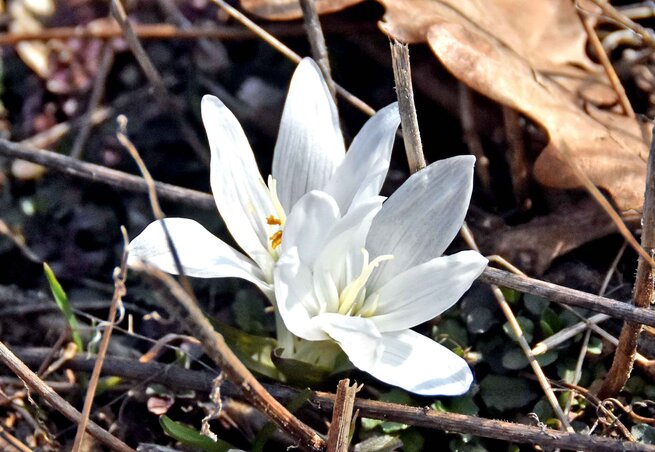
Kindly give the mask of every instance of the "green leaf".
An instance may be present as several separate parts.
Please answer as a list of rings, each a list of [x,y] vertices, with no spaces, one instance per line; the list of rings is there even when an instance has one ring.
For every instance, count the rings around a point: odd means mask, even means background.
[[[517,321],[523,333],[523,336],[529,344],[533,340],[534,326],[534,322],[530,319],[526,317],[521,316],[517,316]],[[511,338],[516,341],[517,339],[515,334],[508,321],[504,323],[503,329],[507,335]]]
[[[244,331],[252,334],[261,335],[265,333],[265,306],[261,299],[247,291],[243,290],[237,293],[234,302],[231,307],[237,326]]]
[[[328,376],[332,374],[333,369],[312,364],[302,361],[290,358],[285,358],[281,356],[281,349],[275,349],[271,355],[272,361],[277,369],[284,375],[286,381],[292,384],[300,386],[314,386],[323,382]]]
[[[403,448],[404,452],[420,452],[424,450],[424,446],[425,440],[423,436],[420,432],[413,428],[402,431],[400,434],[400,438],[403,444]]]
[[[212,439],[203,435],[194,429],[172,420],[167,415],[163,415],[159,417],[160,424],[165,433],[180,442],[197,450],[208,452],[226,452],[230,449],[236,449],[232,445],[222,440],[213,441]]]
[[[547,299],[530,294],[525,294],[523,299],[525,308],[531,313],[537,316],[541,316],[544,310],[548,307],[549,303]]]
[[[603,352],[602,351],[603,344],[601,339],[597,337],[593,336],[589,338],[589,340],[587,348],[587,353],[591,355],[599,355]]]
[[[556,333],[562,329],[563,323],[556,312],[550,308],[546,308],[543,312],[541,318],[541,323],[546,323],[549,327],[552,334]]]
[[[520,349],[513,347],[504,353],[502,360],[503,367],[509,370],[519,370],[528,366],[529,364],[528,360]],[[558,358],[558,352],[554,350],[548,350],[548,351],[536,357],[537,362],[543,367],[552,363]]]
[[[450,349],[452,349],[458,346],[463,347],[468,346],[468,333],[466,328],[456,319],[443,319],[438,325],[433,328],[432,337]]]
[[[514,304],[519,301],[521,297],[521,293],[513,289],[502,287],[501,286],[501,290],[506,300],[509,304]]]
[[[51,291],[57,305],[64,315],[72,331],[72,338],[79,351],[85,350],[79,330],[79,324],[74,314],[67,295],[48,264],[43,262],[44,272],[50,286]]]
[[[479,413],[479,408],[471,396],[462,396],[460,397],[456,397],[451,400],[449,404],[449,411],[460,414],[471,416],[477,416]]]
[[[488,407],[503,411],[510,409],[522,408],[537,397],[530,384],[524,379],[495,375],[489,375],[482,380],[480,387],[480,393],[484,402]]]
[[[638,442],[651,445],[655,444],[655,428],[647,424],[635,424],[631,429],[631,433]]]
[[[285,381],[283,377],[274,364],[271,357],[273,351],[277,346],[277,342],[274,338],[252,335],[244,332],[238,329],[228,325],[220,323],[210,317],[210,320],[215,329],[223,336],[227,344],[234,352],[243,364],[251,370],[268,377],[280,381]]]

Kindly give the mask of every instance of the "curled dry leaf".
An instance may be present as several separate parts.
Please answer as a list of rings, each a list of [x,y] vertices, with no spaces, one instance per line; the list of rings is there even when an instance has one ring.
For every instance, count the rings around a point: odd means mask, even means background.
[[[242,7],[248,11],[258,16],[271,20],[289,20],[298,18],[302,16],[299,0],[241,0]],[[336,12],[361,2],[362,0],[315,0],[317,11],[321,14]]]
[[[442,63],[459,79],[471,87],[495,100],[518,110],[543,126],[549,135],[550,141],[535,163],[534,172],[538,180],[546,185],[561,188],[580,188],[580,184],[557,147],[561,142],[571,150],[571,157],[595,184],[605,189],[610,193],[621,210],[640,209],[643,202],[643,188],[645,184],[645,164],[648,148],[643,138],[651,133],[643,134],[639,123],[626,117],[588,105],[584,108],[577,104],[571,93],[550,78],[534,70],[530,63],[494,38],[471,26],[444,22],[433,25],[428,32],[429,44]]]

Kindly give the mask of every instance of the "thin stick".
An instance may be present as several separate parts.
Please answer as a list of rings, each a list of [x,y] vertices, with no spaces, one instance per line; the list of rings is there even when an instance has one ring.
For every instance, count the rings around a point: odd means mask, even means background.
[[[603,13],[623,26],[631,30],[640,36],[644,43],[650,47],[655,48],[655,39],[653,36],[652,31],[633,21],[620,12],[605,0],[590,0],[595,4],[600,7]]]
[[[123,190],[143,193],[147,193],[147,183],[140,177],[115,170],[99,165],[84,162],[53,152],[36,148],[30,145],[13,142],[0,138],[0,154],[12,158],[27,160],[70,175],[84,179],[104,183]],[[158,195],[167,200],[188,204],[207,209],[215,210],[216,206],[212,195],[194,190],[160,182],[155,182]]]
[[[223,0],[212,0],[233,18],[241,23],[263,40],[296,64],[300,62],[302,58],[296,53],[264,29],[248,18],[243,14]],[[363,101],[352,94],[335,82],[335,92],[361,111],[370,116],[375,115],[375,110]]]
[[[205,147],[197,137],[195,131],[187,122],[184,118],[177,103],[172,98],[168,92],[159,73],[145,51],[139,39],[127,17],[125,10],[120,0],[111,0],[111,10],[112,14],[120,26],[126,41],[135,58],[155,91],[155,97],[157,101],[161,103],[165,110],[172,110],[172,117],[178,124],[185,139],[200,160],[208,166],[210,158]]]
[[[485,154],[481,142],[480,137],[476,131],[472,91],[465,84],[460,82],[458,85],[458,101],[459,113],[463,136],[464,141],[470,153],[476,157],[475,172],[485,194],[490,198],[494,195],[491,189],[491,178],[489,170],[489,160]]]
[[[18,377],[22,379],[28,387],[35,391],[57,410],[67,418],[75,423],[79,423],[81,419],[81,414],[65,400],[55,392],[48,386],[10,351],[4,343],[0,341],[0,360],[15,373]],[[86,431],[103,444],[115,450],[123,452],[134,452],[134,450],[118,439],[96,424],[90,421],[87,427]]]
[[[615,396],[624,386],[630,375],[637,351],[637,343],[642,327],[641,323],[625,322],[619,337],[619,344],[615,352],[613,364],[604,380],[598,395],[602,399]],[[655,138],[651,144],[648,162],[646,184],[644,199],[641,242],[642,250],[652,256],[655,250]],[[653,266],[640,256],[638,264],[637,275],[634,286],[633,303],[636,307],[648,308],[653,300]]]
[[[327,441],[327,452],[347,452],[350,441],[350,434],[353,415],[353,408],[357,393],[361,387],[356,384],[350,385],[350,379],[344,379],[339,381],[335,398],[334,408]]]
[[[625,115],[631,118],[637,117],[627,96],[624,88],[599,38],[586,15],[581,9],[577,8],[576,10],[591,44],[595,51],[610,83],[618,97],[619,102]],[[574,0],[574,3],[578,1]]]
[[[392,63],[400,114],[404,142],[410,173],[415,173],[426,166],[419,130],[411,78],[411,70],[409,58],[409,50],[407,45],[399,42],[391,38],[390,43],[392,59]]]
[[[532,206],[532,202],[529,196],[529,174],[527,160],[525,154],[525,143],[523,137],[523,131],[520,124],[520,117],[517,111],[507,106],[502,105],[503,120],[508,148],[506,154],[509,165],[515,200],[518,208],[523,211],[529,210]]]
[[[92,112],[97,110],[101,102],[105,91],[107,78],[114,62],[114,51],[112,42],[106,42],[101,56],[100,63],[88,104],[87,111]],[[74,158],[79,159],[83,156],[83,151],[94,124],[91,120],[92,115],[84,115],[90,119],[83,123],[78,135],[74,141],[70,155]]]
[[[312,56],[317,63],[321,71],[333,98],[336,96],[336,88],[332,77],[328,54],[324,36],[315,4],[315,0],[300,0],[300,5],[303,13],[304,23],[311,49]]]
[[[519,276],[502,270],[488,267],[478,279],[483,282],[513,289],[523,293],[529,293],[555,302],[608,314],[613,317],[640,323],[651,326],[655,326],[655,311],[649,309],[636,307],[629,304],[588,293],[523,276]]]
[[[370,418],[402,423],[415,426],[484,437],[524,444],[538,444],[544,447],[574,450],[613,451],[619,450],[634,451],[652,451],[652,447],[644,444],[618,441],[608,438],[583,434],[573,434],[551,429],[545,429],[513,423],[451,413],[438,412],[426,407],[413,407],[390,403],[356,398],[353,409],[359,410],[360,415]],[[121,357],[107,357],[103,370],[104,374],[117,376],[138,381],[148,380],[176,388],[189,389],[206,392],[210,389],[214,374],[208,372],[185,369],[179,366],[154,362],[144,363]],[[309,402],[314,410],[325,413],[333,412],[335,401],[335,394],[324,392],[314,392]],[[265,385],[269,392],[282,402],[286,403],[297,397],[299,391],[282,385]],[[46,348],[16,348],[17,353],[24,361],[36,366],[47,352]],[[70,369],[88,372],[92,367],[94,361],[81,357],[76,357],[64,364]],[[239,397],[241,391],[227,380],[220,389],[225,397]]]
[[[522,351],[529,363],[551,407],[561,423],[562,429],[567,431],[573,433],[574,431],[561,407],[543,370],[537,361],[511,308],[507,302],[500,288],[496,284],[491,284],[491,290],[508,322]],[[468,226],[464,223],[462,227],[462,234],[470,247],[479,252],[479,249]]]
[[[129,243],[126,230],[123,226],[121,230],[124,240],[124,249],[121,260],[121,265],[115,269],[113,277],[115,288],[110,307],[108,318],[104,328],[94,367],[88,385],[82,412],[82,416],[77,430],[72,450],[74,452],[81,450],[84,438],[84,435],[91,411],[96,390],[104,360],[108,349],[113,327],[120,302],[126,291],[125,286],[125,282],[127,275],[127,251]]]

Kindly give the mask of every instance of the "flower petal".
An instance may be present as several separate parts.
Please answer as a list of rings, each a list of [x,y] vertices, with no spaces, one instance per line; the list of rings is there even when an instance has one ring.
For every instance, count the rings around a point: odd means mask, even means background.
[[[372,297],[379,296],[375,313],[371,318],[381,332],[396,331],[407,329],[429,320],[442,313],[456,303],[473,282],[482,272],[488,263],[487,259],[474,251],[464,251],[453,255],[436,258],[405,271],[396,276],[379,289]]]
[[[351,362],[357,367],[366,371],[368,368],[375,367],[376,363],[381,359],[383,350],[381,341],[382,337],[373,323],[368,319],[360,317],[354,317],[331,313],[326,313],[311,319],[312,323],[323,330],[334,340],[338,343],[347,355]]]
[[[324,340],[329,338],[323,330],[311,322],[311,318],[321,313],[321,307],[314,294],[312,276],[311,271],[299,260],[298,249],[294,247],[287,250],[280,256],[274,269],[275,281],[274,286],[277,308],[282,319],[288,330],[300,338],[311,340]]]
[[[216,97],[207,95],[202,98],[201,111],[211,151],[211,185],[218,209],[229,231],[239,245],[262,269],[268,278],[272,273],[273,259],[269,252],[269,236],[274,232],[266,221],[267,216],[276,214],[267,188],[260,174],[250,146],[238,121],[225,105]]]
[[[287,213],[301,196],[313,189],[322,189],[344,157],[345,149],[339,123],[336,107],[317,65],[310,58],[304,58],[298,66],[292,78],[282,117],[272,165],[272,174],[278,183],[278,198]]]
[[[370,366],[360,366],[353,362],[358,367],[382,381],[420,395],[457,395],[465,393],[469,388],[473,380],[472,373],[466,361],[433,340],[411,330],[382,334],[381,343],[382,353],[380,358]],[[341,345],[346,353],[350,358],[349,350],[359,347],[359,343],[349,342]]]
[[[168,218],[164,221],[181,262],[184,271],[187,276],[203,278],[214,278],[235,277],[244,279],[257,285],[268,296],[272,291],[271,286],[264,281],[264,275],[254,262],[216,237],[195,221],[183,218]],[[160,220],[156,221],[146,227],[144,231],[131,241],[129,248],[128,265],[137,260],[145,261],[171,274],[177,274],[177,270]]]
[[[397,103],[393,103],[381,110],[368,120],[353,141],[342,163],[337,169],[325,188],[336,200],[341,211],[345,213],[352,204],[356,204],[363,199],[378,195],[387,174],[396,131],[400,122]]]
[[[294,206],[285,223],[281,248],[282,253],[287,249],[298,247],[299,257],[305,266],[310,267],[325,244],[328,233],[341,217],[338,206],[333,198],[325,192],[314,190],[302,197]]]
[[[381,255],[393,255],[394,259],[381,264],[378,272],[371,276],[370,287],[376,288],[402,271],[442,255],[459,230],[464,220],[471,196],[473,181],[473,166],[476,159],[472,156],[459,156],[435,162],[411,176],[385,203],[373,222],[367,238],[366,247],[373,257]]]

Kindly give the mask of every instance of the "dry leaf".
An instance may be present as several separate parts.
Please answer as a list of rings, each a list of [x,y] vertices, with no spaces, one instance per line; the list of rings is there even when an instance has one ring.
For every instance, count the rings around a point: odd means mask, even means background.
[[[459,79],[476,90],[523,113],[543,126],[549,135],[550,141],[536,162],[534,170],[536,177],[544,184],[559,188],[572,188],[581,186],[557,149],[558,143],[565,143],[571,151],[573,159],[595,184],[609,191],[622,211],[641,208],[645,183],[645,158],[648,146],[642,141],[642,135],[638,122],[588,105],[584,111],[562,87],[533,69],[527,61],[501,43],[471,26],[451,23],[441,23],[432,26],[428,32],[429,44],[442,63]]]
[[[299,0],[241,0],[241,6],[252,14],[271,20],[287,20],[296,19],[302,17],[302,9],[301,11]],[[362,0],[315,0],[317,11],[321,14],[336,12],[361,2]]]

